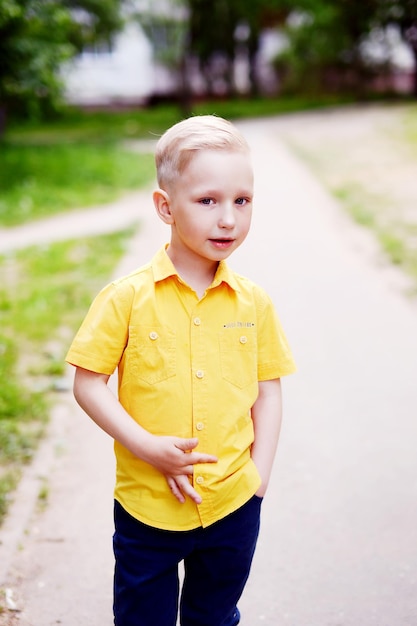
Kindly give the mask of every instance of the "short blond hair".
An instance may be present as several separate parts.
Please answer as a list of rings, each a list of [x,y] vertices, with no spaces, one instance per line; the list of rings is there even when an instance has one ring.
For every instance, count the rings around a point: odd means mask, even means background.
[[[197,151],[204,150],[219,150],[249,152],[249,145],[243,136],[232,123],[220,117],[213,115],[200,115],[188,118],[170,127],[160,138],[156,146],[155,159],[158,184],[164,190],[181,174]]]

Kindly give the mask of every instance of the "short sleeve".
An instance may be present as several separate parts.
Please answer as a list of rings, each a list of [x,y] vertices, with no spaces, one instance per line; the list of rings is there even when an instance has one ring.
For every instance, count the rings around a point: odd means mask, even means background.
[[[125,288],[113,283],[106,287],[97,295],[71,345],[66,357],[66,361],[73,365],[96,372],[111,375],[117,367],[122,357],[127,342],[131,307],[131,298]]]
[[[258,328],[258,380],[262,381],[278,378],[296,372],[296,367],[292,353],[280,321],[273,304],[269,296],[262,289],[258,288],[256,296]]]

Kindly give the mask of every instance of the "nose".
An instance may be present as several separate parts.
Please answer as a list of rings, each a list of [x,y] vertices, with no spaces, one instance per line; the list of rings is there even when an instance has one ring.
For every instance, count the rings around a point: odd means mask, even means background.
[[[234,228],[236,222],[234,206],[230,203],[225,203],[221,208],[219,220],[219,225],[221,228],[230,229]]]

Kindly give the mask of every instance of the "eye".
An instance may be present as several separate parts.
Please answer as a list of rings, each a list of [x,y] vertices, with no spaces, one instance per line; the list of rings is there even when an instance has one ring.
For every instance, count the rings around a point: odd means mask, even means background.
[[[201,198],[199,201],[199,203],[205,206],[211,206],[214,202],[215,201],[211,198],[205,197],[207,198]]]
[[[244,197],[240,197],[235,200],[235,203],[240,206],[245,206],[249,201],[249,199]]]

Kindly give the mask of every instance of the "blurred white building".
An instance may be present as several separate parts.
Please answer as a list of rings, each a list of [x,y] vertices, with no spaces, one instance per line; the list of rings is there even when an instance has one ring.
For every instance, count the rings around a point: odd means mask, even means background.
[[[69,103],[86,106],[95,106],[125,104],[140,104],[152,95],[158,93],[162,94],[169,93],[175,89],[175,81],[171,73],[165,68],[153,61],[153,53],[151,44],[137,22],[126,23],[124,30],[117,34],[110,45],[85,50],[63,69],[66,99]]]
[[[84,106],[111,106],[143,104],[151,98],[160,98],[176,92],[179,78],[176,72],[165,67],[155,60],[152,45],[138,21],[128,19],[123,30],[114,37],[111,44],[98,46],[84,51],[63,69],[66,98],[69,103]],[[399,91],[408,91],[412,83],[412,76],[414,69],[414,60],[408,47],[402,40],[398,29],[394,28],[386,31],[374,31],[363,46],[364,56],[378,61],[389,61],[394,68],[392,79],[399,83],[392,86]],[[272,61],[277,52],[285,45],[285,40],[275,28],[265,30],[261,37],[258,59],[258,71],[264,93],[276,93],[279,87],[276,75],[272,67]],[[237,58],[235,69],[235,79],[238,89],[244,93],[249,87],[247,58],[243,55]],[[136,7],[140,5],[157,12],[164,11],[172,16],[172,4],[163,4],[165,0],[155,0],[149,5],[150,0],[136,0]],[[201,94],[205,86],[199,74],[197,65],[190,66],[189,80],[193,90]]]

